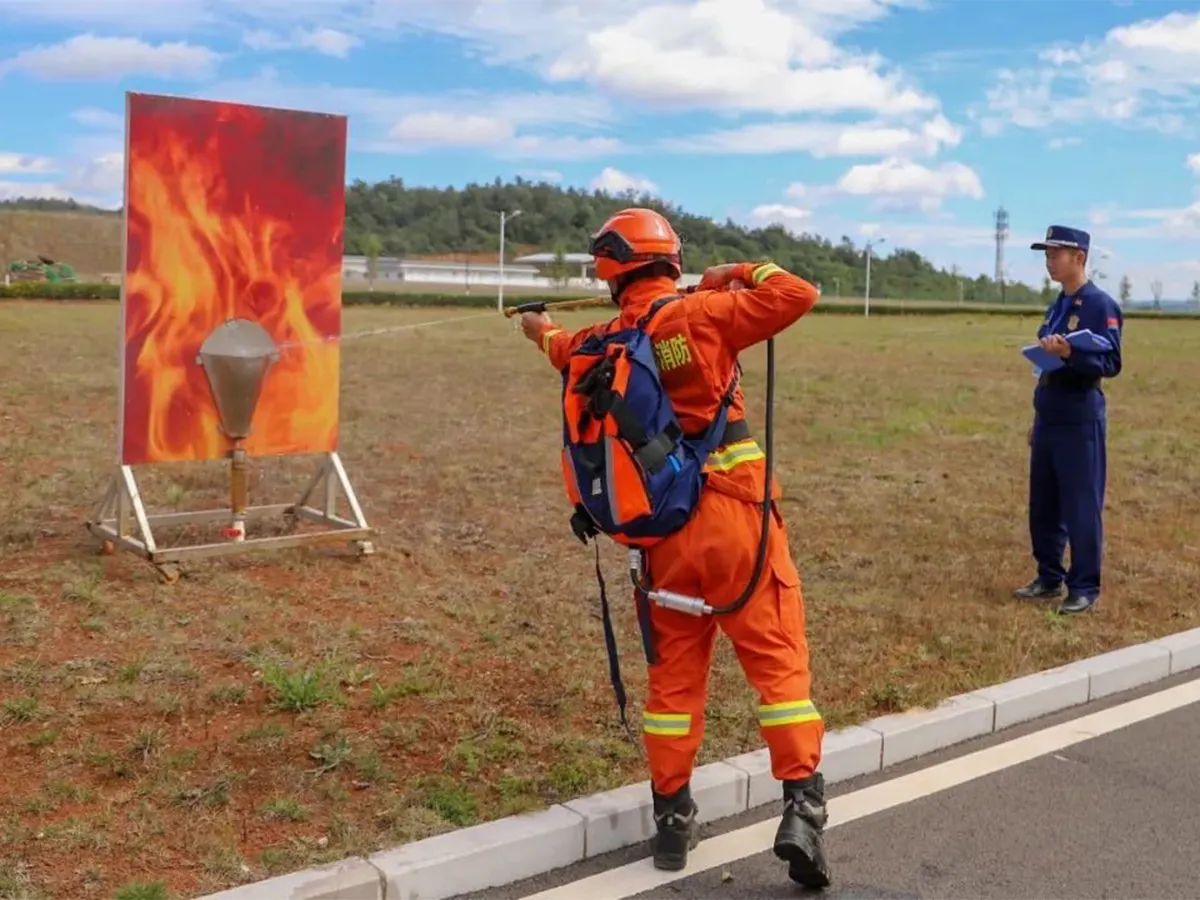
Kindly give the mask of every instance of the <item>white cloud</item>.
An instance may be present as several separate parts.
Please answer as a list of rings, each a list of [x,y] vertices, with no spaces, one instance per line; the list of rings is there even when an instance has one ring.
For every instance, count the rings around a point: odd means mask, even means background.
[[[182,79],[201,78],[211,74],[219,58],[215,52],[205,47],[183,42],[172,42],[153,45],[136,38],[122,37],[103,37],[83,33],[59,44],[29,48],[0,63],[0,77],[17,72],[48,80],[116,80],[135,75]]]
[[[632,192],[637,195],[648,194],[657,194],[660,190],[654,182],[642,177],[628,174],[611,167],[605,167],[590,183],[590,189],[613,195],[620,195]]]
[[[1200,107],[1200,13],[1172,13],[1160,18],[1144,20],[1110,29],[1102,39],[1045,48],[1037,55],[1041,65],[1022,70],[1002,69],[987,92],[984,107],[973,112],[989,135],[999,134],[1006,125],[1032,129],[1096,120],[1119,126],[1152,129],[1169,134],[1189,130]]]
[[[49,158],[23,154],[0,152],[0,175],[23,175],[52,173],[56,171],[53,161]]]
[[[936,110],[937,100],[909,85],[899,74],[884,72],[878,58],[850,54],[836,47],[821,30],[821,17],[805,14],[803,6],[764,0],[703,0],[694,4],[664,3],[643,7],[627,19],[612,22],[586,36],[581,46],[567,49],[544,70],[552,81],[583,80],[599,88],[655,107],[762,111],[774,114],[821,113],[855,110],[886,114],[904,114]]]
[[[901,155],[934,156],[943,149],[958,146],[962,137],[962,131],[940,114],[918,126],[913,127],[876,121],[853,124],[816,121],[763,122],[730,129],[669,139],[662,143],[663,149],[681,153],[768,154],[791,152],[806,152],[818,158],[846,156],[881,156]]]
[[[285,37],[268,30],[252,30],[243,35],[243,42],[250,48],[260,50],[278,50],[309,49],[326,56],[345,59],[349,56],[350,51],[362,45],[363,41],[359,38],[342,31],[326,27],[300,29]]]
[[[802,225],[806,224],[812,220],[812,212],[794,205],[774,203],[756,206],[750,213],[750,219],[753,224],[767,225],[772,224],[781,226],[793,233],[798,234],[803,232]]]
[[[1173,12],[1159,19],[1143,20],[1132,25],[1113,28],[1108,35],[1109,40],[1126,48],[1155,51],[1186,55],[1200,55],[1200,14],[1188,14]]]
[[[556,159],[579,159],[614,153],[620,150],[619,140],[608,138],[518,134],[515,123],[493,116],[464,113],[423,112],[406,115],[390,129],[386,141],[377,147],[398,152],[420,152],[439,147],[452,148],[488,149],[498,156],[505,157]]]
[[[1186,160],[1186,164],[1189,170],[1194,174],[1200,175],[1200,153],[1191,153]]]
[[[70,195],[57,185],[47,182],[30,182],[6,180],[0,179],[0,200],[11,200],[20,198],[35,199],[70,199]]]
[[[787,187],[785,194],[789,199],[804,202],[807,207],[817,206],[840,197],[854,197],[871,198],[873,209],[915,210],[927,213],[937,212],[948,198],[961,197],[978,200],[985,196],[981,180],[975,171],[962,163],[947,162],[933,168],[899,157],[889,157],[878,163],[854,165],[833,184],[813,185],[795,182]]]
[[[404,117],[389,130],[388,139],[400,147],[416,149],[426,149],[433,146],[484,147],[491,146],[510,140],[516,135],[514,126],[493,116],[489,116],[431,111],[410,114]]]
[[[835,187],[844,194],[875,197],[886,201],[897,200],[907,204],[911,203],[926,211],[937,209],[947,197],[959,196],[981,200],[985,194],[978,175],[969,167],[957,162],[946,162],[934,169],[897,158],[890,158],[879,163],[854,166],[840,178]]]

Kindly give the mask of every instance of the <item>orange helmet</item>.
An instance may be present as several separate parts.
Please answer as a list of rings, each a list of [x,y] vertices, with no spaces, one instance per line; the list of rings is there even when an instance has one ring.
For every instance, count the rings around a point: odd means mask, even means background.
[[[608,281],[639,268],[660,261],[669,263],[677,280],[682,275],[682,249],[680,239],[664,216],[648,208],[628,208],[615,213],[591,236],[588,251],[593,257],[596,277],[600,280]]]

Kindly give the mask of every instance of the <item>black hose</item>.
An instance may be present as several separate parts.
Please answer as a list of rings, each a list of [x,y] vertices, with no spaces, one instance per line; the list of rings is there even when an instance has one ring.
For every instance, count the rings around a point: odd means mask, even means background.
[[[767,373],[764,448],[765,452],[765,465],[764,494],[762,506],[761,532],[754,572],[749,582],[739,597],[725,606],[712,608],[712,614],[716,616],[733,614],[741,609],[753,595],[760,581],[765,565],[770,534],[770,523],[772,508],[772,497],[773,417],[775,374],[775,341],[773,337],[767,340]]]
[[[756,590],[764,570],[769,543],[772,506],[773,418],[775,375],[775,338],[767,339],[767,372],[765,426],[765,479],[762,509],[761,532],[753,575],[739,597],[725,606],[712,608],[713,616],[734,614],[745,606]],[[637,571],[631,571],[631,579],[636,590],[647,595],[651,589],[647,583],[640,582]]]

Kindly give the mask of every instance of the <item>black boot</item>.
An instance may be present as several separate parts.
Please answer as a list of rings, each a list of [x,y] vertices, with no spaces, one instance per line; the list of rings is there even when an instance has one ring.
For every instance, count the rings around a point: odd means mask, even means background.
[[[1059,614],[1077,614],[1089,611],[1093,608],[1098,599],[1098,595],[1087,595],[1070,592],[1058,609]]]
[[[698,809],[690,794],[690,786],[685,784],[678,792],[668,796],[653,792],[653,809],[657,832],[654,842],[653,861],[656,869],[679,871],[686,867],[689,850],[694,848],[698,840],[696,817]]]
[[[1063,586],[1060,582],[1056,585],[1048,584],[1039,577],[1035,577],[1029,584],[1016,589],[1013,593],[1018,599],[1030,601],[1057,600],[1062,596]]]
[[[789,863],[789,878],[809,888],[824,888],[831,884],[831,876],[822,845],[823,830],[828,817],[824,797],[824,781],[821,773],[815,773],[807,779],[783,781],[784,805],[782,820],[777,831],[774,844],[774,855]]]

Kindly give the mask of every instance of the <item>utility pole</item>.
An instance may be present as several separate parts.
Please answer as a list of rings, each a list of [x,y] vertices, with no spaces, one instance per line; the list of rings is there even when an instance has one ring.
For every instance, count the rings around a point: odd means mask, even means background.
[[[865,282],[864,305],[864,317],[869,317],[870,305],[871,260],[872,257],[873,245],[886,242],[886,238],[879,238],[873,242],[869,239],[866,243],[865,256]]]
[[[999,287],[1001,303],[1005,302],[1004,245],[1009,235],[1009,214],[1002,204],[994,214],[996,252],[995,250],[995,280]]]
[[[498,297],[498,311],[504,312],[504,272],[505,250],[505,234],[506,224],[508,220],[515,218],[521,214],[521,210],[517,209],[510,214],[503,210],[499,212],[500,222],[499,245],[499,274]]]

